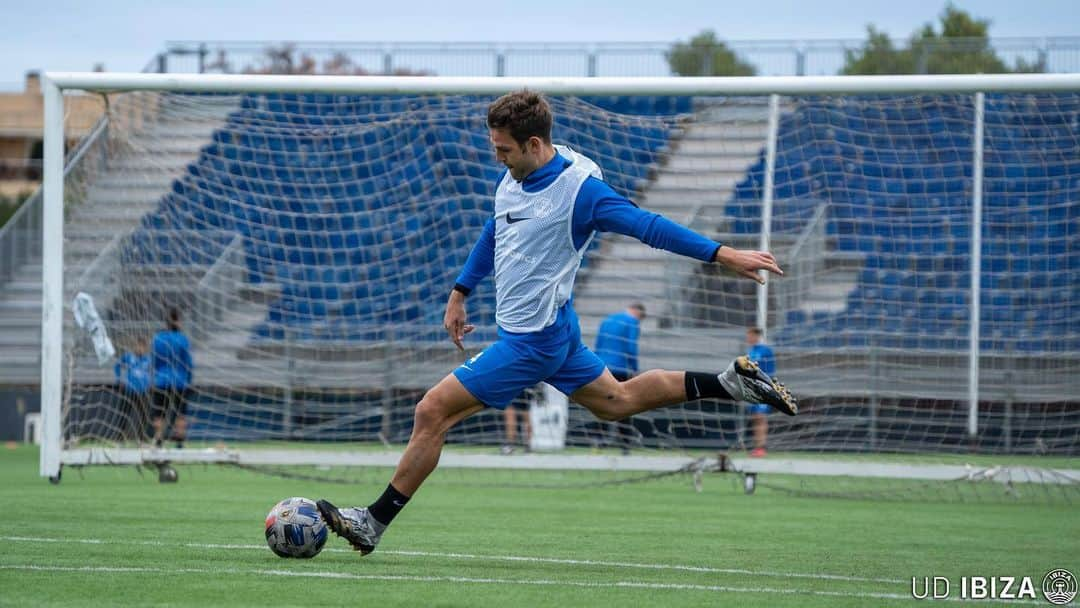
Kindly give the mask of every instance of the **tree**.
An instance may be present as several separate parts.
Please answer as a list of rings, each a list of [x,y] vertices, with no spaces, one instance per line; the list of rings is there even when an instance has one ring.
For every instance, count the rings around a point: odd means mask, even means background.
[[[322,74],[331,75],[368,75],[372,73],[360,65],[356,64],[348,53],[338,50],[320,64],[307,51],[299,51],[294,43],[284,43],[279,46],[269,46],[264,49],[260,64],[246,66],[243,71],[250,74],[283,74],[306,75]],[[433,71],[399,67],[393,69],[389,75],[416,76],[425,76],[434,75]]]
[[[263,50],[262,66],[248,66],[244,69],[244,73],[265,74],[313,74],[317,73],[315,60],[308,53],[303,53],[296,57],[296,45],[292,43],[283,43],[279,46],[269,46]]]
[[[846,59],[842,74],[943,74],[1025,72],[1045,71],[1045,63],[1041,60],[1029,63],[1021,59],[1017,61],[1015,68],[1011,69],[997,55],[990,43],[988,32],[991,21],[979,19],[949,3],[939,18],[940,31],[935,30],[934,25],[927,23],[910,37],[907,48],[896,48],[887,34],[876,29],[872,24],[867,26],[867,39],[861,49],[846,52]]]
[[[693,37],[688,43],[677,42],[664,54],[673,73],[683,76],[753,76],[757,72],[753,65],[740,59],[723,41],[718,40],[714,31],[706,30]]]
[[[914,64],[910,50],[895,49],[891,39],[886,33],[879,31],[872,24],[867,26],[867,40],[860,51],[846,51],[846,59],[842,74],[882,75],[895,74],[909,74],[914,73]]]

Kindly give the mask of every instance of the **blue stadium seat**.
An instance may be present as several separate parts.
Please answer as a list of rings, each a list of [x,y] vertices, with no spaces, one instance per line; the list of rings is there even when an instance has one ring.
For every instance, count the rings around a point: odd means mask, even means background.
[[[805,98],[781,118],[775,169],[774,232],[799,233],[809,217],[798,214],[799,205],[829,202],[827,232],[836,251],[866,252],[866,262],[843,312],[811,320],[796,311],[788,313],[777,340],[805,346],[822,346],[842,342],[817,329],[834,321],[847,328],[908,314],[919,322],[885,327],[881,345],[949,349],[966,348],[967,316],[966,298],[970,283],[970,180],[972,172],[971,103],[967,100],[949,101],[927,96],[916,100],[879,96],[862,101]],[[984,169],[983,286],[989,303],[983,317],[989,347],[1017,346],[1030,351],[1076,347],[1080,310],[1063,308],[1061,302],[1080,275],[1080,252],[1070,244],[1080,241],[1080,164],[1075,158],[1077,93],[1032,97],[990,94],[987,101]],[[765,166],[761,156],[737,184],[724,209],[735,232],[757,234]],[[1021,336],[1016,329],[1024,324],[1049,322],[1048,312],[1053,310],[1067,337],[1054,341]],[[924,277],[912,284],[899,271]],[[1058,297],[1040,296],[1053,285]]]
[[[267,319],[253,330],[254,340],[385,340],[385,325],[442,324],[439,315],[429,317],[420,302],[441,298],[447,281],[457,272],[491,211],[493,189],[503,172],[494,161],[486,135],[471,116],[446,107],[446,99],[400,96],[359,96],[316,94],[249,94],[165,196],[126,243],[122,253],[127,263],[212,265],[234,234],[242,234],[250,282],[281,282],[281,297],[269,305]],[[611,115],[612,124],[601,125],[574,112],[559,114],[553,136],[593,158],[604,158],[606,180],[618,191],[632,197],[667,146],[674,122],[667,117],[692,111],[689,97],[614,97],[590,99],[591,105],[636,117],[630,121]],[[493,323],[493,288],[485,283],[473,300],[473,309],[482,323]],[[383,120],[408,108],[413,114],[412,124],[404,129]],[[442,339],[441,332],[422,331],[417,339]]]

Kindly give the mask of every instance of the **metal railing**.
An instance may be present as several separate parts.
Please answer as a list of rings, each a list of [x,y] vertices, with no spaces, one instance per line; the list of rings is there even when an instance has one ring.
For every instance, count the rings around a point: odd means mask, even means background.
[[[673,42],[622,42],[510,43],[498,42],[474,43],[384,42],[351,43],[311,41],[288,42],[173,41],[151,62],[152,72],[236,73],[251,72],[296,73],[391,74],[396,72],[425,73],[447,76],[667,76],[673,74],[667,58]],[[754,67],[758,75],[830,75],[840,73],[851,53],[859,53],[866,43],[865,39],[827,39],[819,40],[725,40],[725,46]],[[1061,37],[1002,37],[990,39],[989,47],[1008,68],[1015,68],[1019,61],[1047,72],[1080,72],[1080,36]],[[910,46],[906,40],[897,40],[897,50],[912,50],[915,73],[929,73],[936,57],[985,57],[986,39],[953,38]],[[705,51],[699,65],[708,72],[712,49]],[[970,73],[985,71],[982,63],[970,66]]]
[[[21,266],[40,258],[42,246],[42,188],[38,187],[0,230],[0,283],[9,281]],[[101,168],[105,161],[104,147],[107,137],[109,116],[105,113],[90,132],[68,156],[65,162],[64,180],[68,181],[86,170],[88,164]]]
[[[42,248],[42,189],[40,185],[31,196],[24,201],[7,223],[0,227],[0,284],[11,280],[20,267],[36,259],[40,259]],[[64,163],[64,183],[79,181],[85,186],[85,181],[78,178],[89,176],[105,168],[108,156],[107,146],[110,120],[116,118],[118,108],[114,107],[104,113],[87,134],[67,156]],[[159,64],[156,58],[143,68],[144,73],[155,71]],[[65,192],[65,205],[73,199],[72,192]],[[35,160],[37,167],[41,166],[41,160]]]

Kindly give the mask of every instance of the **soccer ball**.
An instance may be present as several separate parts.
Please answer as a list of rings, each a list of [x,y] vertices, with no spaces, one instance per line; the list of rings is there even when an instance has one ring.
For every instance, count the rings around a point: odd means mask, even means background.
[[[284,558],[312,558],[321,551],[328,537],[328,529],[315,503],[307,498],[293,497],[282,500],[271,509],[265,521],[265,535],[268,546],[277,555]]]

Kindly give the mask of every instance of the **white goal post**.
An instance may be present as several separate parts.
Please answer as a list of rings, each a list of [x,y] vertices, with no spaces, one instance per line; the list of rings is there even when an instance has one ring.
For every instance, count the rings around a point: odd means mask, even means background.
[[[972,254],[970,258],[970,318],[979,319],[983,172],[983,109],[987,94],[1080,92],[1080,74],[964,75],[938,76],[715,77],[627,78],[565,78],[310,76],[90,73],[46,72],[40,80],[44,97],[43,198],[43,300],[41,360],[42,440],[40,475],[56,480],[63,464],[211,461],[256,464],[392,464],[385,453],[252,450],[248,455],[227,451],[167,450],[115,447],[67,448],[62,427],[65,293],[64,288],[64,92],[115,93],[146,91],[198,93],[319,93],[363,95],[498,95],[524,87],[555,96],[661,95],[722,97],[765,96],[769,98],[769,144],[765,153],[766,181],[759,243],[770,244],[777,130],[782,96],[947,94],[969,96],[975,110],[973,132]],[[516,466],[540,468],[576,468],[610,470],[670,470],[696,462],[695,456],[576,456],[537,454],[516,462]],[[967,432],[973,437],[978,433],[980,398],[980,323],[969,323],[966,384]],[[822,460],[809,464],[756,463],[738,460],[738,470],[801,474],[856,475],[859,464],[832,463]],[[864,473],[871,476],[953,480],[961,470],[954,465],[910,464],[897,471],[887,465],[865,464]],[[444,458],[445,464],[469,467],[505,467],[497,457],[467,456]],[[778,295],[762,287],[755,295],[757,325],[769,325],[769,299]],[[1080,472],[1066,471],[1074,480]]]

